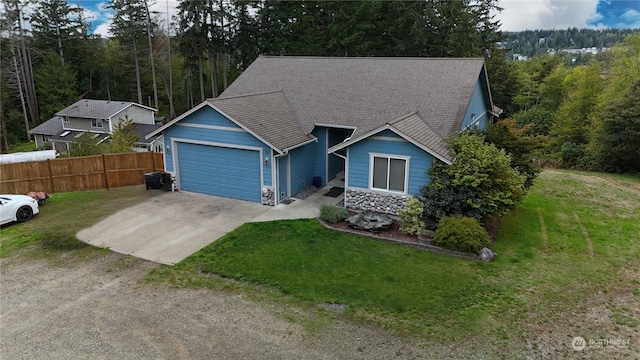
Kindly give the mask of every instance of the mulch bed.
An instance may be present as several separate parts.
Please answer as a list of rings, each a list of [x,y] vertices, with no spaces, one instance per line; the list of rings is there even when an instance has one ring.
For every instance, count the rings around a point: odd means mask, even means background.
[[[342,231],[380,239],[407,243],[418,244],[420,239],[415,235],[409,235],[401,233],[399,229],[400,225],[399,221],[394,219],[390,228],[374,233],[369,231],[351,228],[346,221],[343,221],[335,224],[321,221],[325,226]],[[350,213],[349,216],[350,216],[356,213]]]
[[[431,239],[420,236],[403,234],[399,229],[401,224],[397,219],[393,219],[393,222],[390,228],[374,233],[369,231],[351,228],[345,220],[335,224],[326,222],[318,218],[317,220],[326,227],[340,231],[356,234],[376,239],[400,244],[430,251],[442,254],[473,260],[479,260],[478,255],[441,248],[433,245]],[[349,217],[356,213],[349,211]]]

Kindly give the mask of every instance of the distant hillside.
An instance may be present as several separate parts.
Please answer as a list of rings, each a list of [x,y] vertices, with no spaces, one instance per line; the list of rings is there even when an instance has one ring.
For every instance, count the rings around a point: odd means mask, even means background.
[[[513,53],[528,57],[532,57],[538,55],[565,49],[573,49],[590,48],[594,47],[599,50],[603,48],[608,48],[612,46],[616,43],[622,42],[627,35],[640,32],[640,29],[631,30],[627,29],[601,29],[603,30],[570,28],[563,30],[530,30],[519,32],[506,32],[508,38],[503,42],[503,46],[512,50]]]

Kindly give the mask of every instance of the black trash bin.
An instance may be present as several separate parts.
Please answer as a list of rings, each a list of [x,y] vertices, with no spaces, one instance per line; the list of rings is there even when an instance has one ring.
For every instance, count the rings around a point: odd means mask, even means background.
[[[144,174],[146,189],[161,189],[162,187],[162,180],[161,173],[159,172],[152,172],[150,173],[146,173]]]
[[[161,173],[161,175],[162,189],[166,191],[171,191],[172,189],[172,177],[170,173]]]
[[[313,186],[317,187],[315,188],[320,188],[322,184],[322,178],[319,176],[314,176],[312,182]]]

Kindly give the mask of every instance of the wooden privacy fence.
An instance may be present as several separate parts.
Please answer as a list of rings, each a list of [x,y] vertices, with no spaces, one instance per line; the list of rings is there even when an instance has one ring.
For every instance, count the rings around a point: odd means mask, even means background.
[[[31,191],[43,191],[51,193],[103,189],[145,184],[144,174],[157,171],[164,172],[163,157],[162,153],[146,152],[110,154],[83,157],[63,158],[42,161],[6,164],[0,164],[0,194],[25,194]]]

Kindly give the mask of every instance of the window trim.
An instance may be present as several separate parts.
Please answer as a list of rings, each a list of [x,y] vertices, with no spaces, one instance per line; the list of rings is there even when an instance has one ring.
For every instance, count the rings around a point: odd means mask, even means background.
[[[402,155],[391,154],[381,153],[377,153],[369,152],[369,166],[368,187],[370,190],[381,191],[396,194],[408,194],[409,171],[410,167],[410,156]],[[405,160],[404,191],[392,190],[388,189],[389,179],[389,168],[390,164],[389,159]],[[376,157],[381,158],[387,158],[387,188],[376,188],[373,186],[374,162]]]
[[[103,121],[104,120],[95,118],[91,120],[91,127],[94,128],[103,128]],[[95,126],[94,124],[95,122]]]

